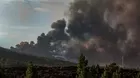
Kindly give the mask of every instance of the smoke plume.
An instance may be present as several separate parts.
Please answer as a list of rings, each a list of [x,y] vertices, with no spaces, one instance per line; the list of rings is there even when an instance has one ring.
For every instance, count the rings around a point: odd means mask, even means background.
[[[99,63],[104,62],[108,63],[109,62],[114,62],[121,63],[121,57],[124,56],[124,61],[125,59],[126,64],[131,64],[136,65],[139,60],[140,42],[139,31],[140,27],[139,26],[139,13],[140,1],[138,0],[75,0],[75,1],[71,3],[70,12],[70,16],[68,28],[68,33],[73,37],[83,41],[84,42],[83,47],[86,49],[84,50],[83,50],[85,54],[91,63],[94,62],[96,62],[98,60]],[[85,34],[87,34],[91,37],[86,37]]]
[[[118,41],[118,45],[121,51],[126,58],[126,61],[131,62],[134,64],[138,62],[139,58],[138,59],[139,55],[140,47],[138,46],[140,46],[139,42],[140,43],[139,30],[140,29],[139,24],[140,26],[139,21],[139,14],[140,16],[139,12],[140,10],[138,9],[140,6],[140,1],[138,0],[112,0],[111,3],[110,7],[107,7],[105,11],[106,11],[106,15],[104,16],[106,16],[105,20],[106,18],[108,25],[109,23],[109,26],[113,28],[113,30],[117,31],[119,37]]]
[[[64,19],[60,20],[57,21],[52,24],[52,30],[47,35],[43,34],[42,35],[38,37],[37,43],[35,45],[35,50],[40,52],[41,50],[44,54],[46,51],[46,54],[50,56],[52,55],[59,56],[63,56],[66,60],[73,61],[77,61],[77,59],[80,53],[84,54],[88,60],[90,65],[93,64],[103,64],[115,62],[119,64],[121,64],[122,59],[120,58],[124,57],[124,63],[131,66],[135,65],[135,66],[140,64],[139,62],[140,40],[139,32],[140,28],[140,11],[139,9],[140,5],[140,1],[138,0],[75,0],[70,4],[69,11],[69,16],[68,23],[66,26],[66,22]],[[67,25],[67,30],[66,28]]]

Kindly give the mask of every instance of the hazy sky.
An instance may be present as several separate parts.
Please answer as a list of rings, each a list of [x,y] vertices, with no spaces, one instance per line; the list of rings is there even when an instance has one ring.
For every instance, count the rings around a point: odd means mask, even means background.
[[[68,5],[71,0],[0,0],[0,46],[8,48],[11,46],[13,46],[18,43],[22,41],[32,41],[30,40],[36,41],[37,37],[38,36],[43,32],[47,33],[50,29],[50,27],[51,23],[59,19],[60,19],[64,18],[64,14],[68,9]]]

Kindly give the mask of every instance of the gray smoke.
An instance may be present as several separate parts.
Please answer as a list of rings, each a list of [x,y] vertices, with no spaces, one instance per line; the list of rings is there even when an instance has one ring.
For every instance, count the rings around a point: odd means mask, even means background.
[[[121,63],[121,57],[124,56],[125,63],[131,65],[131,64],[136,65],[138,65],[139,57],[140,45],[139,28],[140,30],[139,23],[139,11],[140,1],[138,0],[76,0],[71,4],[70,11],[70,18],[68,28],[68,32],[72,37],[77,38],[82,41],[83,41],[83,44],[84,50],[80,51],[83,52],[85,54],[91,63],[97,62],[98,63],[106,62],[106,63],[110,62],[114,62]],[[88,38],[83,34],[88,33],[89,37]],[[96,61],[99,60],[101,61]]]

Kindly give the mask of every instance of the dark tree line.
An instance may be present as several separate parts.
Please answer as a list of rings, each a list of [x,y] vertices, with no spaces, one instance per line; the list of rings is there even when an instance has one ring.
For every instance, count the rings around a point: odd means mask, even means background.
[[[85,56],[82,53],[80,57],[79,56],[79,61],[77,65],[77,68],[76,66],[62,67],[50,67],[36,66],[32,64],[34,63],[30,62],[27,65],[27,67],[9,67],[11,68],[0,67],[0,77],[3,78],[140,78],[140,70],[138,69],[130,69],[130,68],[128,69],[119,67],[116,63],[113,63],[109,65],[103,66],[96,65],[88,66],[88,61],[87,61]]]
[[[113,63],[109,65],[103,66],[105,67],[100,67],[99,65],[95,66],[94,65],[90,67],[87,66],[88,61],[86,60],[85,55],[84,57],[82,53],[81,56],[79,58],[79,62],[77,66],[77,73],[76,78],[139,78],[140,76],[140,70],[138,69],[127,69],[119,67],[116,63]]]

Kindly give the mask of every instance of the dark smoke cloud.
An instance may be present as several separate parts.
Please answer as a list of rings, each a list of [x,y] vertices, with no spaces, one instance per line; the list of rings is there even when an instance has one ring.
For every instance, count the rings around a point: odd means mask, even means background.
[[[59,56],[64,53],[62,52],[67,49],[65,48],[64,43],[65,45],[68,40],[69,40],[69,36],[65,33],[66,22],[63,18],[62,20],[59,20],[55,22],[51,25],[52,29],[52,30],[47,33],[48,34],[42,33],[39,37],[38,35],[37,41],[38,42],[34,44],[36,45],[32,45],[27,42],[22,42],[15,47],[15,49],[12,47],[11,46],[12,50],[23,53],[35,55],[40,56],[48,57],[53,58],[53,56],[57,55],[58,56]],[[28,45],[21,45],[21,43],[25,43]],[[24,47],[26,48],[21,48]]]
[[[67,30],[70,35],[74,37],[78,37],[80,39],[85,39],[84,36],[84,34],[88,33],[90,35],[95,36],[93,35],[98,36],[103,36],[101,37],[105,39],[108,38],[107,40],[111,40],[112,42],[116,42],[117,37],[115,33],[113,32],[112,28],[108,26],[108,25],[103,22],[103,18],[101,14],[100,8],[102,7],[98,5],[98,2],[104,2],[100,0],[98,1],[95,0],[95,2],[92,0],[77,0],[71,4],[70,11],[70,17],[69,21],[68,30]],[[78,30],[80,31],[77,31]]]
[[[85,49],[86,47],[88,51],[83,52],[88,56],[86,57],[90,58],[91,62],[93,61],[100,60],[103,62],[108,61],[106,62],[111,62],[113,61],[119,63],[121,63],[121,57],[124,56],[126,63],[131,64],[133,63],[134,65],[138,64],[139,50],[140,52],[139,45],[140,41],[139,32],[140,27],[139,26],[139,11],[140,1],[138,0],[76,0],[71,4],[70,11],[70,16],[68,28],[68,32],[72,37],[81,39],[93,44],[89,44],[85,43],[86,44]],[[86,40],[84,39],[87,38],[83,35],[87,32],[90,36],[90,38]],[[92,43],[91,40],[91,39],[93,39]],[[100,53],[100,52],[104,52],[105,53]],[[97,40],[100,39],[99,41]],[[108,57],[110,58],[105,58]]]
[[[105,23],[103,17],[104,11],[104,7],[106,2],[102,0],[92,1],[94,0],[75,0],[72,4],[71,2],[70,12],[70,16],[68,28],[67,32],[69,33],[71,37],[76,38],[86,43],[81,44],[83,45],[87,45],[84,48],[88,50],[82,50],[86,52],[83,52],[87,57],[91,63],[98,60],[105,61],[105,60],[102,59],[106,59],[107,62],[114,61],[116,61],[116,58],[112,58],[113,56],[111,55],[117,55],[121,54],[119,52],[117,53],[114,51],[112,49],[117,46],[114,45],[117,44],[118,36],[116,32],[116,31],[112,30],[114,29],[110,27],[108,23]],[[111,58],[106,58],[107,56]],[[88,38],[87,35],[84,34],[88,34]],[[101,62],[99,61],[96,63]],[[117,48],[113,49],[115,50]],[[112,47],[113,45],[114,47]],[[101,5],[102,4],[104,5]],[[88,44],[89,43],[91,44]],[[110,59],[112,60],[109,60]]]
[[[123,55],[125,64],[130,65],[138,65],[139,57],[139,51],[140,51],[139,47],[140,39],[139,32],[140,26],[139,28],[140,12],[139,8],[140,4],[140,0],[75,0],[70,4],[69,13],[69,18],[67,30],[66,27],[66,22],[64,19],[60,20],[57,21],[52,24],[52,29],[47,35],[43,34],[39,36],[37,41],[38,41],[35,45],[35,46],[38,51],[38,52],[45,53],[51,55],[58,56],[56,57],[62,56],[66,60],[73,61],[77,61],[77,59],[80,53],[82,53],[86,56],[89,61],[89,64],[95,64],[100,63],[98,64],[115,62],[121,64],[121,59]]]
[[[137,57],[139,57],[139,53],[140,49],[139,48],[140,44],[138,43],[140,43],[139,30],[140,29],[139,24],[140,26],[139,21],[139,14],[140,16],[139,12],[140,2],[139,0],[112,0],[111,3],[110,7],[106,8],[106,10],[105,10],[107,14],[106,16],[107,18],[107,22],[113,29],[114,30],[119,32],[119,36],[118,34],[119,38],[120,36],[118,44],[121,50],[124,54],[122,54],[126,57],[127,61],[134,63],[134,64],[138,62],[139,58]]]

